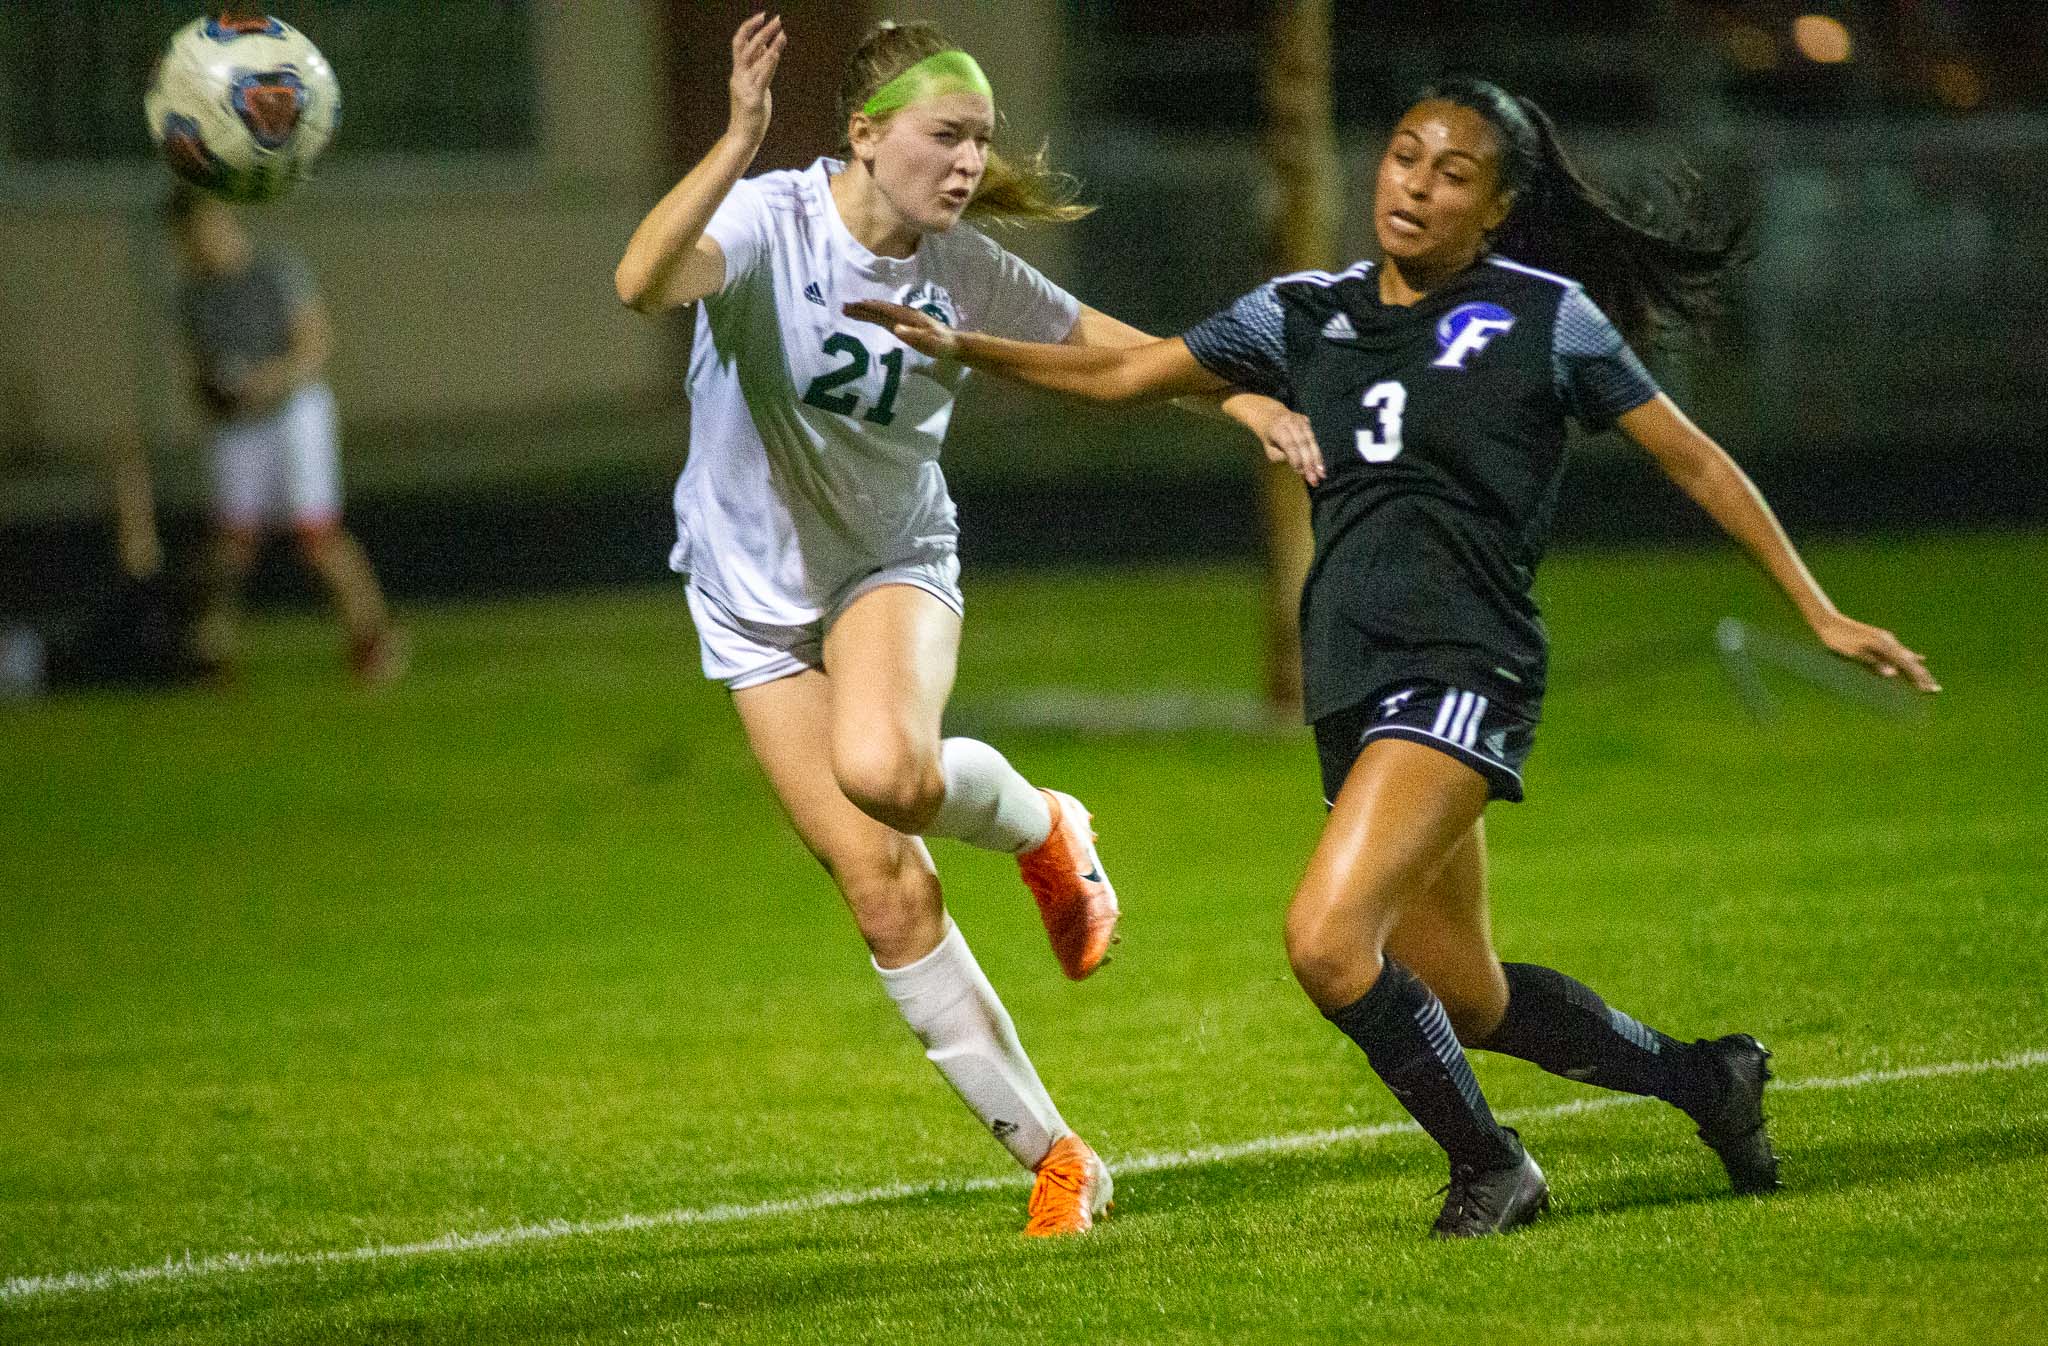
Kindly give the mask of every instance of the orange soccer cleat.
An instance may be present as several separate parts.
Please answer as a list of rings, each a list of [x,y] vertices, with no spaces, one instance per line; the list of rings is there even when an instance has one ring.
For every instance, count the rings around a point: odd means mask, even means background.
[[[1069,1134],[1058,1140],[1040,1163],[1028,1206],[1029,1218],[1023,1233],[1030,1238],[1085,1233],[1093,1227],[1096,1218],[1111,1209],[1114,1184],[1108,1168],[1089,1146],[1076,1135]]]
[[[1077,799],[1060,791],[1042,790],[1051,811],[1052,828],[1045,842],[1017,856],[1021,875],[1036,901],[1054,951],[1066,976],[1077,981],[1091,975],[1105,960],[1120,915],[1115,892],[1105,874],[1095,848],[1090,815]]]

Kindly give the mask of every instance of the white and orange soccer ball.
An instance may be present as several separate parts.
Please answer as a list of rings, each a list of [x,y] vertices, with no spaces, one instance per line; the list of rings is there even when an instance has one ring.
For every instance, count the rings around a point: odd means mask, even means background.
[[[296,187],[331,140],[339,117],[340,91],[333,70],[315,45],[302,33],[277,19],[266,17],[208,17],[195,20],[172,36],[157,64],[144,104],[149,130],[170,166],[188,181],[226,199],[243,202],[274,200]]]

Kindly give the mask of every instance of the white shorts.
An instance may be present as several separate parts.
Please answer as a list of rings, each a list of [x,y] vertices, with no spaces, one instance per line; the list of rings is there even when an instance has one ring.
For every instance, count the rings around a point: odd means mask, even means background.
[[[686,584],[686,597],[699,638],[704,676],[737,691],[823,667],[823,642],[829,627],[855,600],[874,589],[893,584],[906,584],[931,594],[958,615],[965,609],[958,581],[960,568],[957,553],[950,553],[882,568],[859,577],[834,596],[821,619],[796,626],[771,625],[740,617],[695,582]]]
[[[327,386],[316,382],[298,389],[272,414],[262,419],[226,422],[216,428],[213,438],[214,504],[218,521],[228,528],[252,530],[281,523],[310,529],[334,524],[340,517],[341,499],[336,400]]]

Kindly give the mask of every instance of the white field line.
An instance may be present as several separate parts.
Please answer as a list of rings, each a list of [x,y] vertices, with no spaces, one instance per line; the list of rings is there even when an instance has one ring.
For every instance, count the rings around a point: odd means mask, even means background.
[[[0,1302],[274,1268],[298,1268],[370,1262],[643,1230],[740,1222],[940,1194],[977,1192],[1022,1185],[1023,1175],[948,1179],[821,1192],[763,1202],[677,1209],[649,1215],[629,1214],[597,1221],[556,1220],[467,1233],[452,1232],[424,1241],[309,1252],[262,1252],[170,1257],[153,1265],[11,1278],[0,1284]],[[1265,1137],[1239,1142],[1120,1156],[1111,1167],[1124,1175],[1197,1167],[1245,1158],[1314,1150],[1420,1131],[1414,1121],[1400,1121]],[[1771,1093],[1855,1089],[1890,1083],[2023,1070],[2048,1065],[2048,1050],[2033,1050],[1999,1058],[1866,1071],[1847,1076],[1773,1082]],[[1605,1095],[1556,1105],[1502,1112],[1503,1122],[1518,1123],[1606,1110],[1651,1101],[1629,1095]]]

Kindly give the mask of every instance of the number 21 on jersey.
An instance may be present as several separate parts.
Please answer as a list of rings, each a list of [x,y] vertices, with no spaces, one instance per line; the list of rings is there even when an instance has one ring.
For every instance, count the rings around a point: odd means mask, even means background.
[[[1408,393],[1401,382],[1388,380],[1375,384],[1364,394],[1362,406],[1375,415],[1373,421],[1356,431],[1356,449],[1368,463],[1387,463],[1401,454],[1403,419]]]
[[[854,336],[836,331],[824,339],[822,350],[824,354],[842,359],[844,363],[811,381],[801,398],[805,403],[839,415],[854,415],[862,399],[855,393],[837,391],[844,385],[865,379],[873,356],[865,343]],[[865,412],[864,419],[876,425],[887,426],[893,422],[895,402],[900,389],[905,360],[905,350],[899,347],[885,352],[878,361],[884,372],[882,387],[872,406]]]

